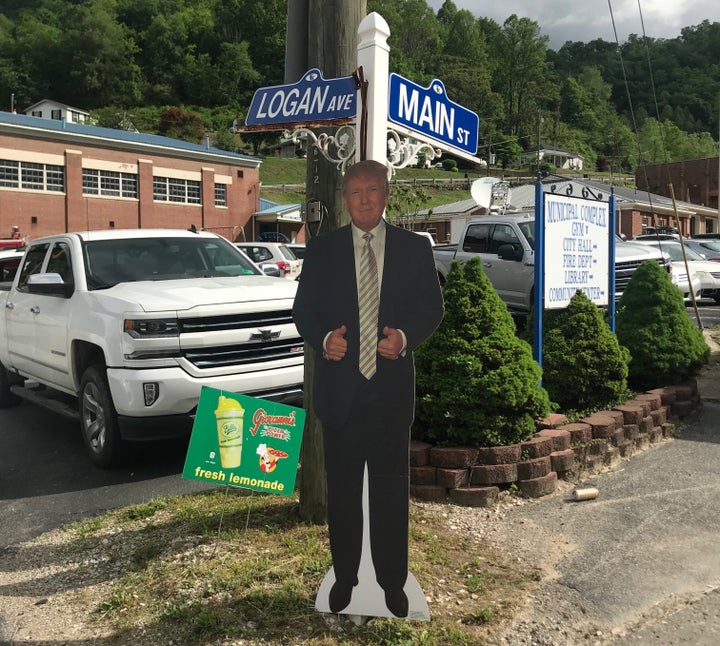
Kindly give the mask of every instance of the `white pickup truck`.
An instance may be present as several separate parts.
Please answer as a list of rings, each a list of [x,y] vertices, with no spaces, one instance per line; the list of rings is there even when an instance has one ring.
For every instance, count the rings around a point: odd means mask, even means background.
[[[293,322],[291,311],[297,286],[295,282],[267,276],[226,239],[209,232],[146,229],[100,231],[60,234],[32,240],[9,290],[0,291],[0,407],[10,407],[25,398],[79,419],[84,441],[94,464],[110,467],[123,459],[129,440],[161,439],[189,433],[202,385],[293,404],[302,404],[303,342]]]
[[[441,284],[443,284],[454,260],[462,263],[475,256],[479,256],[485,273],[500,297],[511,312],[528,313],[533,305],[534,293],[534,213],[518,213],[514,214],[480,216],[468,222],[457,245],[442,245],[433,247],[435,262]],[[633,273],[642,262],[649,259],[657,261],[669,271],[669,263],[658,250],[636,243],[626,242],[617,237],[615,249],[615,264],[616,298],[619,298]]]

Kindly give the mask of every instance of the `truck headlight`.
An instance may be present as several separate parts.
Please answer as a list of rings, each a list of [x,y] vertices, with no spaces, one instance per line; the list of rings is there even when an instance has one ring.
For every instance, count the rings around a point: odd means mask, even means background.
[[[179,337],[179,325],[177,319],[124,319],[124,332],[135,338]]]

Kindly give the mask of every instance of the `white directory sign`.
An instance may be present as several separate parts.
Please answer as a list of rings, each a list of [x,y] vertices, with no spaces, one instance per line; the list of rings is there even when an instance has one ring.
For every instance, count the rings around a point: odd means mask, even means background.
[[[600,306],[608,305],[609,283],[609,203],[545,193],[544,200],[544,308],[549,309],[558,309],[566,307],[577,290],[582,290],[592,302]]]

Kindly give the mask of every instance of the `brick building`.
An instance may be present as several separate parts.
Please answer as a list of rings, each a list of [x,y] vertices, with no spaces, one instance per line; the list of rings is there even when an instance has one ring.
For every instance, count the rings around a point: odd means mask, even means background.
[[[718,157],[690,160],[661,164],[648,164],[639,166],[636,172],[636,184],[639,188],[662,196],[671,197],[669,185],[672,184],[675,198],[684,202],[715,210],[715,217],[702,218],[698,217],[690,217],[688,234],[711,232],[717,232],[718,184],[720,161]]]
[[[170,138],[4,112],[0,112],[0,238],[5,237],[16,224],[22,235],[32,238],[65,231],[115,228],[194,227],[217,232],[231,240],[243,239],[243,228],[259,208],[259,171],[261,159]]]

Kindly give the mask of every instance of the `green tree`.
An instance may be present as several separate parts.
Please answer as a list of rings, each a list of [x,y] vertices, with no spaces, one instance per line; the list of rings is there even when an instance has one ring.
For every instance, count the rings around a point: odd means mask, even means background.
[[[499,64],[494,81],[495,90],[502,96],[505,120],[503,131],[508,134],[530,139],[535,143],[540,108],[548,95],[555,93],[555,89],[550,87],[551,81],[546,55],[548,37],[541,35],[539,25],[528,18],[519,18],[514,13],[505,21],[497,43]]]
[[[612,406],[625,399],[628,394],[627,381],[630,352],[620,345],[617,338],[612,332],[601,310],[579,289],[565,309],[545,310],[543,318],[543,384],[551,399],[563,411],[577,410],[585,411]]]
[[[655,261],[645,261],[633,274],[620,300],[616,321],[617,336],[620,343],[629,349],[632,358],[629,367],[629,384],[640,391],[682,382],[695,376],[709,358],[709,349],[702,332],[693,325],[685,310],[682,293],[672,282],[670,276]]]
[[[390,49],[390,69],[399,74],[422,84],[428,84],[437,74],[437,64],[443,49],[442,29],[437,17],[425,0],[368,0],[367,5],[368,12],[377,11],[385,18],[392,33],[388,42]]]
[[[487,446],[511,444],[527,438],[535,431],[535,421],[549,413],[548,393],[540,387],[541,369],[532,358],[530,345],[515,335],[515,325],[508,311],[482,270],[480,258],[473,258],[462,266],[454,262],[443,291],[446,309],[443,321],[431,338],[416,351],[417,393],[417,423],[424,438],[441,443]]]
[[[421,186],[417,185],[400,184],[393,187],[387,207],[387,211],[388,219],[394,224],[403,228],[412,229],[414,223],[418,218],[419,211],[430,201],[431,197],[427,191]]]

